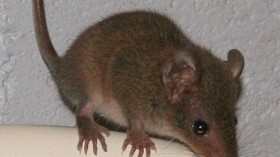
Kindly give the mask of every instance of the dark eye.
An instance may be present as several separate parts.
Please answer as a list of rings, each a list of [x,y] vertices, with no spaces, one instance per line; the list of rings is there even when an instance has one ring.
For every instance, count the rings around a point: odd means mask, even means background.
[[[196,133],[198,135],[205,135],[208,131],[209,127],[208,129],[208,126],[205,121],[201,120],[197,120],[193,123],[192,127],[195,134]]]

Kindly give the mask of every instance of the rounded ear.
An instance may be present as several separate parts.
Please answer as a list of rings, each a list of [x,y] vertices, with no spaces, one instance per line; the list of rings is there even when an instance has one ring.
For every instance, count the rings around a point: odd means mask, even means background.
[[[163,66],[162,71],[162,81],[165,87],[168,92],[169,97],[173,103],[177,101],[180,95],[185,91],[191,91],[198,77],[196,58],[189,52],[188,52],[183,51],[178,53],[174,56],[170,62]]]
[[[229,66],[230,69],[232,73],[234,78],[239,78],[243,70],[244,66],[244,58],[240,51],[236,49],[233,49],[229,51],[227,56],[228,60],[226,62]]]

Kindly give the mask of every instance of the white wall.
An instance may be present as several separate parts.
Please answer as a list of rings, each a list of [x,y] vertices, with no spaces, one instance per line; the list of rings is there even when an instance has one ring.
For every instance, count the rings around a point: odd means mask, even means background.
[[[245,55],[246,63],[243,75],[244,87],[244,92],[239,103],[239,123],[241,151],[242,156],[275,157],[280,155],[280,129],[279,125],[280,117],[280,78],[280,0],[237,0],[233,1],[223,0],[210,1],[162,0],[145,1],[135,0],[65,0],[46,0],[46,5],[50,34],[56,48],[59,52],[64,52],[74,39],[84,28],[113,13],[127,10],[142,9],[156,10],[164,13],[173,18],[194,41],[210,49],[221,58],[226,59],[227,51],[233,48],[238,48]],[[0,118],[0,124],[30,124],[63,125],[70,126],[74,125],[74,117],[63,105],[59,98],[53,82],[39,54],[34,35],[30,0],[0,0]]]

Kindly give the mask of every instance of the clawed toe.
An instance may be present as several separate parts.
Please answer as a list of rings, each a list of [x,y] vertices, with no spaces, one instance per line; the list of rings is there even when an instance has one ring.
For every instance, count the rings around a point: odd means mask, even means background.
[[[146,157],[150,157],[151,153],[151,150],[156,150],[155,144],[150,140],[148,136],[144,135],[139,136],[135,137],[134,135],[128,135],[128,136],[124,142],[122,147],[122,151],[125,151],[128,145],[131,145],[131,149],[129,155],[129,157],[133,157],[137,149],[139,151],[138,153],[138,157],[143,157],[144,153],[144,149],[146,153]]]
[[[107,147],[104,136],[100,133],[104,133],[107,136],[111,135],[107,129],[97,125],[92,125],[91,127],[87,127],[83,128],[84,127],[79,128],[79,141],[77,145],[77,148],[80,153],[81,153],[83,147],[84,149],[84,153],[87,154],[88,152],[88,147],[90,142],[92,142],[93,146],[93,151],[94,155],[97,155],[97,150],[98,150],[97,146],[97,142],[98,140],[101,144],[102,148],[104,151],[105,152],[107,152]]]

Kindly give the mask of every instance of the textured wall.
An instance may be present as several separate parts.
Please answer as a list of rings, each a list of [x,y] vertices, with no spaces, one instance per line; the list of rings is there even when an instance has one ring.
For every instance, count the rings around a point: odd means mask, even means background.
[[[239,139],[241,146],[240,153],[244,156],[275,157],[280,155],[280,129],[279,125],[280,117],[280,100],[279,96],[280,82],[280,0],[237,0],[233,1],[223,0],[210,1],[162,0],[145,1],[135,0],[120,0],[116,1],[102,0],[58,0],[54,1],[46,0],[46,5],[50,34],[56,48],[59,52],[64,52],[75,38],[84,28],[110,14],[126,10],[147,9],[163,12],[174,19],[191,38],[198,43],[212,50],[219,57],[225,59],[228,49],[237,48],[242,51],[246,59],[246,66],[243,74],[244,92],[240,101],[238,114],[239,122],[238,126],[240,134]],[[35,41],[32,21],[31,6],[31,0],[0,0],[0,118],[0,124],[32,124],[65,125],[69,126],[74,125],[74,117],[62,104],[59,98],[53,82],[39,54]]]

